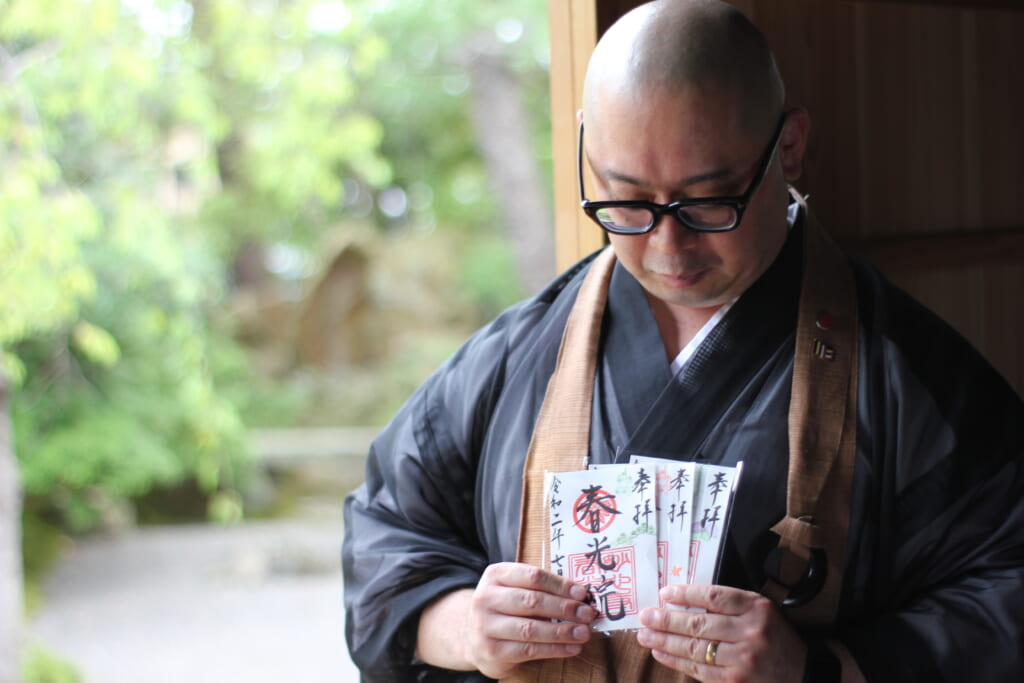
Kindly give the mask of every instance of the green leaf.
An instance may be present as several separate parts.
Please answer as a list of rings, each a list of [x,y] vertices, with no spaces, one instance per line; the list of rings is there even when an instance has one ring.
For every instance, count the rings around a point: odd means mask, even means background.
[[[15,355],[7,351],[0,349],[0,371],[12,387],[16,388],[22,385],[26,377],[26,368],[23,362]]]
[[[72,340],[80,352],[89,360],[101,366],[109,368],[115,366],[120,357],[120,348],[117,342],[111,334],[102,328],[83,320],[77,323],[72,330]]]

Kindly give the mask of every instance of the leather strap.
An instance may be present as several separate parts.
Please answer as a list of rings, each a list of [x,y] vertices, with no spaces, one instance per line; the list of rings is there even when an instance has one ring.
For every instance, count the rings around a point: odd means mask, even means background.
[[[790,457],[787,490],[787,515],[772,528],[783,554],[779,578],[768,581],[762,591],[783,605],[806,574],[809,563],[823,553],[828,566],[823,588],[807,603],[788,611],[791,620],[817,626],[832,623],[838,608],[856,441],[857,339],[857,304],[852,272],[845,256],[810,216],[803,197],[792,191],[803,208],[805,245],[789,423]],[[544,473],[577,470],[587,466],[593,390],[602,319],[615,258],[608,247],[595,260],[582,285],[566,325],[554,373],[550,379],[524,465],[523,491],[517,560],[544,567],[547,562],[548,520],[543,498]],[[574,683],[609,683],[613,681],[682,681],[688,678],[655,662],[631,633],[619,633],[606,638],[596,634],[576,658],[532,661],[519,666],[508,681],[567,681]]]

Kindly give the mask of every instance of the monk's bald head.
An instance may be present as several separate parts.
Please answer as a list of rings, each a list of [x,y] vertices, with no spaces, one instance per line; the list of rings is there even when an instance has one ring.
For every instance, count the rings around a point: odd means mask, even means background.
[[[589,62],[584,88],[584,109],[589,120],[599,115],[599,101],[608,98],[641,98],[653,88],[668,95],[691,87],[718,96],[731,98],[737,108],[737,118],[745,134],[766,135],[776,123],[783,106],[784,88],[773,57],[762,34],[739,10],[718,0],[657,0],[634,9],[613,25],[600,40]]]

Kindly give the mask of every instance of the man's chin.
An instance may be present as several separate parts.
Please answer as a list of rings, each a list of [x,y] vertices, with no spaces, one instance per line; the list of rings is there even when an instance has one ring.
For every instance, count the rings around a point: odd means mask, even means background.
[[[735,298],[719,291],[697,291],[704,288],[690,288],[683,290],[673,290],[652,292],[648,293],[664,303],[671,306],[697,310],[716,309]]]
[[[722,284],[715,281],[715,272],[708,270],[703,270],[696,273],[682,276],[676,276],[661,274],[649,274],[644,285],[645,289],[652,295],[668,304],[692,307],[705,307],[713,304],[714,300],[718,298],[723,288]]]

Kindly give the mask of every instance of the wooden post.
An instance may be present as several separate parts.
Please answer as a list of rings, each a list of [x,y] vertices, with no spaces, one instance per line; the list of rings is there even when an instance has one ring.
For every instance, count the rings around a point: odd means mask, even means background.
[[[583,256],[601,247],[604,243],[603,233],[580,211],[576,178],[576,163],[577,113],[582,105],[582,88],[587,62],[597,40],[597,16],[595,0],[549,0],[549,15],[551,50],[550,72],[554,210],[555,218],[556,267],[560,272]]]

